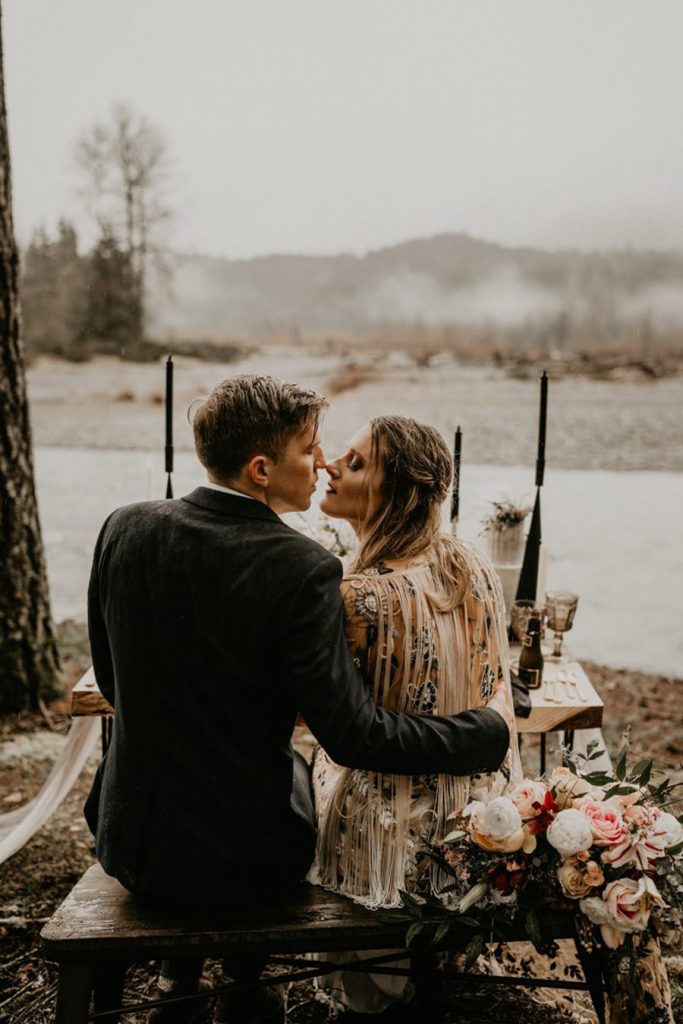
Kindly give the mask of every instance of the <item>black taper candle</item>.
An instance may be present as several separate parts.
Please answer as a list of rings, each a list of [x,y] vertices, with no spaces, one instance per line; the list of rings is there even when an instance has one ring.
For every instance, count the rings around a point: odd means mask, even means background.
[[[454,446],[453,471],[453,484],[451,508],[451,524],[455,523],[459,516],[459,501],[460,479],[462,440],[462,432],[460,426],[458,426],[455,433]]]
[[[166,368],[166,392],[165,401],[166,423],[165,452],[165,468],[167,475],[167,483],[166,498],[173,498],[171,476],[173,469],[173,363],[172,357],[170,354],[167,359]]]
[[[548,385],[548,378],[547,373],[544,369],[541,376],[539,427],[535,485],[538,487],[543,485],[545,462],[545,449],[546,433],[547,411]]]

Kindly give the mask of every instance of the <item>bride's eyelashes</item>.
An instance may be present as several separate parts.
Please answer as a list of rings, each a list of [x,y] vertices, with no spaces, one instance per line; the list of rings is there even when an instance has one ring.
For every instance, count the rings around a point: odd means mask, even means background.
[[[347,463],[348,469],[353,472],[363,468],[364,462],[357,456],[353,456]]]

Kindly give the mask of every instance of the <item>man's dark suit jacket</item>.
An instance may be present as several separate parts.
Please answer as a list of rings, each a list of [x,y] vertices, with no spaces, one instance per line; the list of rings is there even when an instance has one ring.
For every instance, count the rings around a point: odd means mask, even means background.
[[[293,756],[290,740],[298,711],[331,757],[341,765],[399,774],[446,772],[457,774],[497,769],[506,754],[510,735],[502,716],[487,708],[447,718],[401,715],[376,708],[355,666],[344,637],[340,560],[281,521],[264,503],[201,487],[182,499],[138,504],[116,510],[105,523],[97,542],[89,591],[89,627],[95,675],[103,693],[116,710],[113,737],[86,806],[86,816],[97,839],[97,853],[105,869],[134,892],[185,902],[231,902],[291,885],[304,876],[315,850],[312,826],[292,801]]]

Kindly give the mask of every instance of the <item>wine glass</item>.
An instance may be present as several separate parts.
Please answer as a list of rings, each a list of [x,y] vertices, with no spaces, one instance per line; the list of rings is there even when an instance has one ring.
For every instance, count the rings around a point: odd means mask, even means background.
[[[513,601],[510,612],[510,625],[513,633],[522,644],[527,631],[528,620],[531,613],[535,606],[535,601],[530,599],[517,599]]]
[[[563,638],[563,634],[571,629],[577,607],[579,596],[575,593],[563,590],[559,590],[546,593],[545,602],[545,611],[547,619],[547,624],[554,633],[554,646],[551,658],[559,660],[561,657],[561,650]]]

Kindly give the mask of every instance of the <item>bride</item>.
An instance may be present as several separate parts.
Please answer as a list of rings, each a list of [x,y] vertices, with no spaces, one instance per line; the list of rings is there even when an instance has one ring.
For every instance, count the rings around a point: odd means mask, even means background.
[[[320,510],[332,517],[348,520],[357,535],[358,547],[353,566],[342,582],[348,642],[377,704],[393,710],[416,713],[451,714],[485,705],[497,679],[502,675],[513,720],[503,600],[499,580],[485,557],[469,545],[441,532],[441,508],[452,479],[452,457],[436,429],[401,416],[376,417],[357,433],[342,456],[326,465],[331,480]],[[371,908],[400,906],[400,891],[438,893],[447,879],[425,854],[426,847],[449,832],[448,817],[484,791],[497,793],[522,776],[514,732],[508,754],[497,774],[466,777],[435,775],[416,777],[396,776],[336,766],[319,747],[312,768],[318,832],[316,855],[308,879]],[[356,1010],[377,1012],[405,994],[404,979],[375,977],[368,982],[359,976],[336,974],[320,984],[334,993],[333,1001]]]

